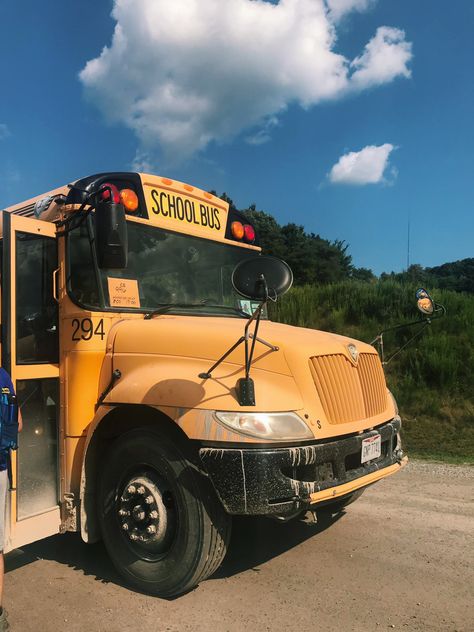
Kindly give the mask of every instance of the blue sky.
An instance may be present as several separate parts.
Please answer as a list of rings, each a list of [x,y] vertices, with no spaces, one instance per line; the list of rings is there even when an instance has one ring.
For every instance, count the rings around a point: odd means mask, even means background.
[[[0,4],[2,35],[0,43],[0,208],[97,171],[144,169],[230,195],[240,209],[252,204],[274,215],[280,223],[295,222],[326,238],[347,241],[355,264],[378,272],[403,269],[407,262],[407,222],[411,221],[411,262],[429,266],[473,256],[474,214],[474,4],[469,0],[376,0],[284,0],[269,2],[258,0],[145,0],[43,2],[3,0]]]

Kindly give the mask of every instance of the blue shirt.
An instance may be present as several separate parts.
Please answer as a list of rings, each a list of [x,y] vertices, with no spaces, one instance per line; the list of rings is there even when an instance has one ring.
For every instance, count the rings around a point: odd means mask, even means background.
[[[18,425],[18,409],[13,385],[9,374],[0,366],[0,471],[7,469],[7,462],[10,449],[14,449],[17,447]]]

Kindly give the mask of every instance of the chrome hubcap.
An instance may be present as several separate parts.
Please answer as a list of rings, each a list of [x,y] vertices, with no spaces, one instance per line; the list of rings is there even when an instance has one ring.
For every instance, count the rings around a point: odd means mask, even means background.
[[[158,483],[144,475],[131,478],[124,486],[118,505],[118,516],[124,535],[132,542],[136,543],[158,545],[164,542],[169,527],[170,517],[163,498],[163,493]]]

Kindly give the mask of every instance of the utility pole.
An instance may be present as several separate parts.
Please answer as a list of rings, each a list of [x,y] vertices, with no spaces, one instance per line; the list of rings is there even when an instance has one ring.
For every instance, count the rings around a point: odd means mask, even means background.
[[[408,271],[410,264],[410,213],[408,216],[407,239],[407,271]]]

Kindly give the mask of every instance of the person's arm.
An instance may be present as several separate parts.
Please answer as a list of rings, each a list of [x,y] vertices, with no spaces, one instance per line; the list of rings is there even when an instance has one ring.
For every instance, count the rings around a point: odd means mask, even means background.
[[[22,417],[21,410],[22,409],[18,408],[18,432],[21,432],[23,427],[23,422]]]

